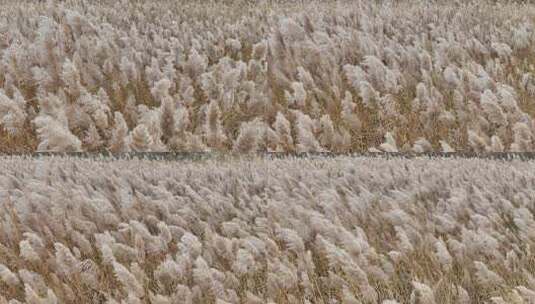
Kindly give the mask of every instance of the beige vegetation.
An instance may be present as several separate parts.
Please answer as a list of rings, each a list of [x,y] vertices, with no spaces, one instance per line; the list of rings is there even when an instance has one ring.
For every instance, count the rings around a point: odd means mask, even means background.
[[[217,151],[244,154],[254,151],[389,151],[473,151],[478,152],[535,151],[535,6],[507,1],[209,1],[175,0],[30,1],[0,0],[0,152],[65,151]],[[112,303],[311,304],[469,304],[535,304],[535,191],[535,162],[445,159],[391,159],[375,158],[287,159],[234,158],[223,153],[222,158],[175,162],[142,160],[0,157],[0,304]]]
[[[203,151],[364,151],[377,149],[387,151],[533,151],[535,105],[534,34],[535,6],[527,4],[501,1],[198,1],[174,0],[152,1],[25,1],[5,0],[0,5],[0,151]]]
[[[439,304],[446,303],[535,303],[534,205],[535,162],[471,160],[351,158],[266,160],[262,159],[190,162],[170,162],[133,160],[95,161],[64,158],[29,159],[14,157],[0,160],[0,303],[156,303],[248,303],[383,303]]]

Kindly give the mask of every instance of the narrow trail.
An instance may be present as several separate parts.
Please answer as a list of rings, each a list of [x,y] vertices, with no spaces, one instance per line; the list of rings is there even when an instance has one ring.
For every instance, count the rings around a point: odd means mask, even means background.
[[[522,160],[527,161],[535,159],[535,152],[509,152],[487,153],[459,152],[434,152],[416,153],[394,152],[377,152],[355,153],[308,152],[304,153],[268,152],[262,152],[247,154],[208,152],[136,152],[118,153],[100,152],[96,153],[88,152],[37,152],[33,153],[0,153],[0,158],[17,157],[39,158],[44,157],[70,157],[92,159],[137,159],[160,160],[172,161],[214,159],[223,158],[237,158],[241,157],[248,158],[252,157],[271,158],[320,158],[351,157],[360,158],[364,157],[375,158],[403,158],[407,159],[416,158],[444,158],[471,159],[475,158],[479,159],[500,160]]]

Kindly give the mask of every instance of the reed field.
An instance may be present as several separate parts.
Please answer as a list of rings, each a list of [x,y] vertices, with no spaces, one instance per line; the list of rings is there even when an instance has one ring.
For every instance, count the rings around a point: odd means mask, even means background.
[[[470,159],[396,159],[347,157],[311,159],[268,159],[263,158],[169,162],[142,160],[84,160],[73,158],[41,158],[7,157],[0,160],[0,275],[0,303],[209,303],[349,303],[415,304],[448,303],[534,303],[535,299],[535,233],[534,204],[535,162]]]
[[[0,0],[0,304],[228,304],[535,304],[535,160],[506,157],[508,152],[535,152],[535,5],[523,1],[325,0],[204,0],[98,0]],[[429,152],[462,152],[450,158],[422,156]],[[82,157],[54,156],[54,152],[83,152]],[[477,154],[505,156],[484,159],[457,157]],[[159,152],[177,152],[181,159],[172,160]]]
[[[188,0],[124,1],[28,1],[3,0],[0,4],[0,152],[64,151],[219,151],[232,152],[273,151],[296,152],[321,151],[341,152],[378,151],[471,151],[478,152],[533,151],[535,80],[535,6],[518,1],[260,1],[194,1]]]

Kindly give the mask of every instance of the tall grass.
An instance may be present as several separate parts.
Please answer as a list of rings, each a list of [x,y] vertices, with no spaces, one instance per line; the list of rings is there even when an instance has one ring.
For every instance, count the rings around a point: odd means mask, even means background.
[[[187,303],[533,303],[535,291],[534,266],[534,199],[535,171],[533,162],[445,159],[374,159],[360,158],[251,160],[233,159],[227,161],[171,162],[136,160],[97,161],[62,158],[31,159],[13,157],[0,160],[0,303]]]
[[[500,1],[465,1],[461,2],[421,1],[199,1],[174,0],[152,1],[6,1],[0,2],[0,150],[5,152],[52,151],[260,151],[365,151],[369,150],[406,151],[533,151],[535,81],[534,70],[534,7],[528,4]]]

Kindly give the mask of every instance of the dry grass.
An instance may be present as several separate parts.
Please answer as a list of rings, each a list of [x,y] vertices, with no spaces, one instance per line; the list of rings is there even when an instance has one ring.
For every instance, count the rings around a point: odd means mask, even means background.
[[[0,125],[5,129],[19,131],[16,138],[0,132],[0,152],[47,150],[107,150],[123,139],[122,150],[231,150],[235,148],[243,126],[256,119],[258,131],[249,135],[251,149],[261,150],[336,151],[365,151],[371,148],[394,150],[441,150],[444,142],[458,151],[532,151],[535,107],[531,101],[535,94],[534,57],[535,11],[532,6],[509,2],[424,3],[405,1],[390,3],[343,1],[302,2],[294,1],[261,2],[241,1],[198,2],[181,0],[127,2],[123,5],[105,1],[98,5],[70,0],[61,2],[50,1],[46,3],[7,1],[1,2],[0,25],[0,86],[5,98],[0,99]],[[289,121],[294,145],[283,143],[273,125],[278,112]],[[220,113],[216,124],[208,126],[206,110],[212,100]],[[116,137],[115,113],[121,113],[128,127],[124,135]],[[387,132],[393,135],[397,146],[380,147]],[[485,92],[491,92],[495,97],[486,108],[481,101]],[[57,96],[61,105],[56,109],[47,102]],[[13,102],[17,89],[22,94],[22,102]],[[294,88],[301,85],[305,95],[295,95]],[[148,132],[133,132],[137,126],[144,126]],[[343,104],[348,92],[352,96]],[[162,123],[162,117],[173,118]]]
[[[68,303],[114,303],[122,300],[128,303],[331,303],[380,303],[389,299],[404,303],[533,303],[535,257],[529,248],[533,245],[532,229],[534,225],[531,187],[535,184],[533,162],[468,160],[335,158],[330,160],[284,160],[238,159],[175,163],[131,160],[97,161],[69,159],[44,159],[4,158],[0,163],[0,199],[3,207],[0,213],[0,265],[0,294],[0,303],[13,299],[34,303]]]

